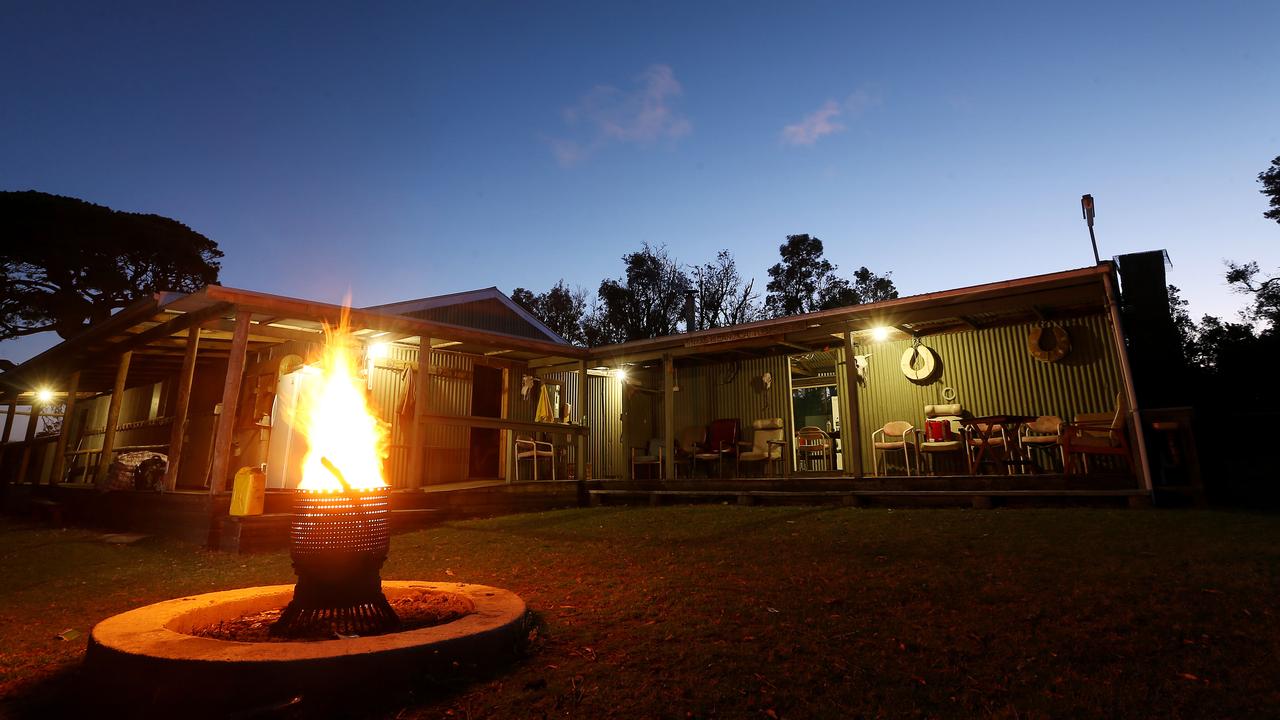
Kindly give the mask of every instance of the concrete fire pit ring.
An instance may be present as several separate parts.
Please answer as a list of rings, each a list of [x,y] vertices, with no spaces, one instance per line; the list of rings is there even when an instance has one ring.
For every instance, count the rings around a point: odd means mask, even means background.
[[[92,630],[86,655],[86,674],[107,695],[132,704],[141,700],[151,706],[208,703],[221,707],[250,704],[307,692],[334,693],[366,686],[405,682],[458,672],[480,672],[509,663],[522,651],[529,628],[525,602],[511,591],[482,585],[412,581],[383,581],[383,590],[389,600],[420,590],[455,594],[473,603],[475,612],[441,625],[368,637],[314,641],[260,642],[254,643],[220,640],[187,634],[194,628],[256,612],[283,607],[291,599],[294,585],[263,586],[178,598],[131,610],[100,622]]]

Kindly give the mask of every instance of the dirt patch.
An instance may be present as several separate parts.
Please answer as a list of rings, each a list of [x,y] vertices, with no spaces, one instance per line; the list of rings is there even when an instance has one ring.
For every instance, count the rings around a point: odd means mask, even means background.
[[[458,619],[475,611],[471,601],[461,595],[428,590],[416,590],[389,600],[390,604],[400,619],[401,625],[395,632],[404,632],[444,624]],[[237,618],[199,627],[192,630],[191,635],[220,640],[247,642],[319,641],[353,637],[341,635],[331,629],[316,628],[301,637],[281,638],[269,636],[269,629],[282,613],[283,607],[243,615]]]

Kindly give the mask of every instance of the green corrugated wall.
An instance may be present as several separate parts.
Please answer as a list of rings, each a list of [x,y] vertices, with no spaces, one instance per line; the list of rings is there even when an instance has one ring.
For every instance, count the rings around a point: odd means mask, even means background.
[[[906,379],[900,367],[902,353],[910,347],[910,340],[859,346],[855,352],[870,355],[863,385],[858,389],[864,468],[871,468],[870,432],[892,420],[907,420],[917,427],[923,427],[923,405],[945,403],[943,388],[954,388],[957,402],[974,415],[1000,414],[1057,415],[1066,419],[1083,412],[1104,412],[1114,409],[1115,396],[1123,387],[1109,320],[1106,315],[1095,315],[1055,323],[1068,329],[1073,350],[1059,362],[1049,363],[1036,360],[1028,353],[1027,337],[1034,323],[927,337],[922,343],[936,352],[941,368],[930,383],[920,384]]]

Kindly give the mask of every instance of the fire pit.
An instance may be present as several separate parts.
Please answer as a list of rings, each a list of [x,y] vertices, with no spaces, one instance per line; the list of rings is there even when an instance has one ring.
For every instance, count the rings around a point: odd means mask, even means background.
[[[310,635],[365,635],[381,633],[397,628],[399,620],[382,592],[380,572],[389,551],[389,491],[384,488],[360,492],[350,491],[337,494],[302,491],[295,497],[290,536],[291,557],[298,579],[293,598],[271,630],[272,635],[287,637]]]
[[[144,697],[153,708],[159,705],[189,705],[203,709],[235,707],[292,692],[341,693],[361,687],[504,663],[518,653],[528,633],[525,604],[515,594],[496,588],[465,584],[382,581],[380,573],[389,551],[390,490],[381,473],[387,445],[387,428],[368,407],[365,383],[359,378],[357,344],[344,325],[329,334],[321,366],[312,368],[291,421],[305,433],[308,447],[301,466],[290,531],[290,550],[297,586],[247,588],[171,600],[110,617],[93,628],[86,658],[92,676],[105,682],[103,700]],[[429,593],[446,595],[470,611],[437,625],[404,630],[386,594],[398,601]],[[200,628],[238,622],[246,617],[271,616],[283,606],[279,619],[270,627],[271,642],[222,640],[200,635]]]

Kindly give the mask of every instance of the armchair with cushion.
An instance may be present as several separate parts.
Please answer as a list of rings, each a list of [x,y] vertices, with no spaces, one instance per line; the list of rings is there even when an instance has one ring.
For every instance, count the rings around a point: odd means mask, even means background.
[[[663,439],[655,438],[648,441],[647,448],[632,447],[630,460],[631,466],[631,480],[637,479],[637,466],[648,466],[654,468],[656,473],[655,477],[661,477],[664,457]]]
[[[1029,456],[1032,451],[1043,452],[1051,456],[1060,454],[1062,421],[1060,417],[1052,415],[1038,416],[1034,421],[1024,424],[1020,430],[1020,443]],[[1052,469],[1051,463],[1047,468]],[[1063,464],[1065,469],[1065,458]]]
[[[888,459],[886,455],[890,451],[902,451],[904,460],[904,470],[907,475],[911,475],[911,453],[916,450],[915,437],[915,429],[908,421],[892,421],[887,423],[882,427],[872,432],[871,439],[874,454],[873,475],[879,475],[882,461],[887,475],[888,468]]]
[[[787,443],[783,440],[784,428],[782,418],[755,419],[752,423],[752,441],[739,443],[741,450],[736,458],[739,466],[743,463],[758,462],[762,464],[762,476],[767,468],[771,468],[775,461],[781,461],[783,457],[783,449]]]
[[[968,414],[960,404],[941,404],[939,405],[925,405],[924,410],[926,422],[923,441],[917,443],[918,453],[929,458],[929,469],[931,474],[935,473],[934,456],[939,454],[956,455],[963,459],[967,471],[968,463],[967,444],[962,422]]]
[[[714,420],[708,427],[706,438],[694,456],[694,464],[700,461],[708,463],[708,475],[712,461],[716,463],[718,474],[722,474],[724,457],[736,458],[739,433],[739,421],[735,418]]]
[[[1063,424],[1061,441],[1064,460],[1064,474],[1069,477],[1073,472],[1075,458],[1079,456],[1085,472],[1089,472],[1088,459],[1090,455],[1120,456],[1131,474],[1135,472],[1127,432],[1128,401],[1123,390],[1116,397],[1116,407],[1114,413],[1093,413],[1076,415],[1073,422]]]

